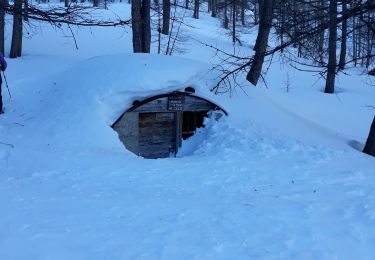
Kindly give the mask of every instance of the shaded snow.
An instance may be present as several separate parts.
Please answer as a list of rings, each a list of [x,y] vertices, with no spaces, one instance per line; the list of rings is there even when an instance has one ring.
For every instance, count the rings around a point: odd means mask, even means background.
[[[268,89],[246,87],[246,96],[238,89],[230,95],[213,96],[209,91],[216,73],[211,74],[209,61],[215,60],[213,52],[202,47],[194,38],[232,50],[230,39],[218,28],[218,21],[202,13],[203,20],[191,20],[197,27],[188,29],[192,37],[185,58],[124,54],[131,52],[130,34],[117,29],[110,31],[96,28],[80,30],[77,39],[81,48],[77,51],[68,39],[45,28],[45,33],[25,40],[25,57],[11,61],[7,73],[14,99],[6,98],[6,113],[0,117],[0,141],[14,146],[0,144],[0,259],[24,260],[139,259],[373,259],[375,255],[375,159],[352,148],[348,143],[363,145],[374,112],[365,107],[375,99],[375,89],[365,84],[366,78],[350,69],[351,76],[339,75],[342,90],[336,95],[321,94],[322,80],[311,74],[281,67],[276,61],[267,73]],[[207,121],[206,127],[184,143],[185,157],[145,160],[125,150],[109,124],[130,105],[134,98],[142,98],[162,92],[180,89],[188,85],[196,87],[198,93],[218,103],[228,110],[229,116],[217,122]],[[111,8],[128,16],[130,9],[128,4],[115,4]],[[284,91],[286,74],[290,74],[291,92]],[[242,52],[250,51],[244,45]]]

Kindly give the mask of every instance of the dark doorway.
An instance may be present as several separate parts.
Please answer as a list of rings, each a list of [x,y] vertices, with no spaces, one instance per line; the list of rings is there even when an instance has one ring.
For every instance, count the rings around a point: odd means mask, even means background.
[[[185,140],[190,137],[194,134],[197,128],[205,127],[204,126],[204,118],[208,116],[208,111],[195,112],[185,111],[187,112],[183,112],[182,132],[182,138]]]

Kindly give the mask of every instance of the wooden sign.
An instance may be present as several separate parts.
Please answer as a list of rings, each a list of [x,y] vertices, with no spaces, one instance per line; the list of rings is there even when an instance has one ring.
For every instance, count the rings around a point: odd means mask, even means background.
[[[180,96],[174,95],[176,96],[169,96],[168,99],[168,110],[173,111],[183,111],[184,108],[185,98],[184,96]]]

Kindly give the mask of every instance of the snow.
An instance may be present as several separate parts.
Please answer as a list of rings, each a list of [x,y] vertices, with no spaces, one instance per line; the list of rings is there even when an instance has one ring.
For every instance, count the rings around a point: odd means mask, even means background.
[[[338,77],[339,94],[329,96],[321,92],[324,81],[312,73],[297,71],[274,60],[267,74],[267,87],[245,87],[246,95],[237,88],[233,93],[216,96],[209,91],[217,74],[210,69],[217,58],[213,50],[203,47],[197,40],[232,50],[230,39],[220,28],[217,20],[203,14],[200,20],[186,19],[196,26],[184,29],[191,36],[185,52],[172,57],[160,55],[131,54],[131,33],[122,29],[80,29],[77,38],[80,49],[76,50],[71,39],[45,25],[40,25],[44,32],[25,39],[25,56],[9,62],[7,77],[12,93],[12,101],[4,92],[6,110],[0,119],[0,259],[22,260],[97,259],[355,259],[375,259],[375,159],[358,151],[365,141],[374,112],[366,106],[374,105],[375,88],[365,83],[369,79],[354,68]],[[217,122],[212,118],[205,122],[206,127],[185,142],[177,158],[149,160],[138,157],[126,150],[110,126],[131,104],[134,99],[141,99],[160,93],[182,89],[192,85],[199,95],[221,105],[230,114]],[[111,4],[107,16],[117,12],[126,17],[130,12],[129,4]],[[252,42],[238,50],[245,54]],[[254,40],[254,33],[242,37]],[[290,92],[285,89],[288,76]]]

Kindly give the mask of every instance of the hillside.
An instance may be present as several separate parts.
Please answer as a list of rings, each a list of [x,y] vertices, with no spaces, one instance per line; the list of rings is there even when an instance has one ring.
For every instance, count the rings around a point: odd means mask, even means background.
[[[185,18],[191,26],[183,29],[189,37],[183,45],[184,51],[171,56],[156,55],[154,44],[152,54],[132,54],[131,31],[120,28],[73,28],[78,45],[78,51],[66,28],[59,31],[44,23],[35,23],[28,38],[24,40],[24,55],[18,59],[7,59],[9,66],[6,72],[12,98],[5,94],[5,111],[0,120],[0,259],[14,260],[147,259],[375,259],[375,158],[360,152],[366,139],[374,112],[367,106],[374,105],[375,89],[359,68],[351,69],[338,75],[338,94],[330,95],[323,94],[324,80],[313,73],[296,70],[275,56],[266,75],[266,83],[256,87],[245,84],[232,92],[216,95],[209,90],[217,81],[218,72],[211,69],[219,60],[214,49],[206,47],[203,43],[230,51],[234,50],[230,38],[217,20],[202,12],[199,22],[191,18]],[[110,126],[135,100],[186,87],[193,86],[201,96],[217,101],[229,114],[220,120],[207,119],[205,128],[183,143],[181,153],[176,157],[152,160],[144,159],[126,150]],[[250,55],[256,36],[256,27],[240,36],[245,45],[236,47],[239,52]],[[115,3],[102,15],[130,17],[130,4]]]

